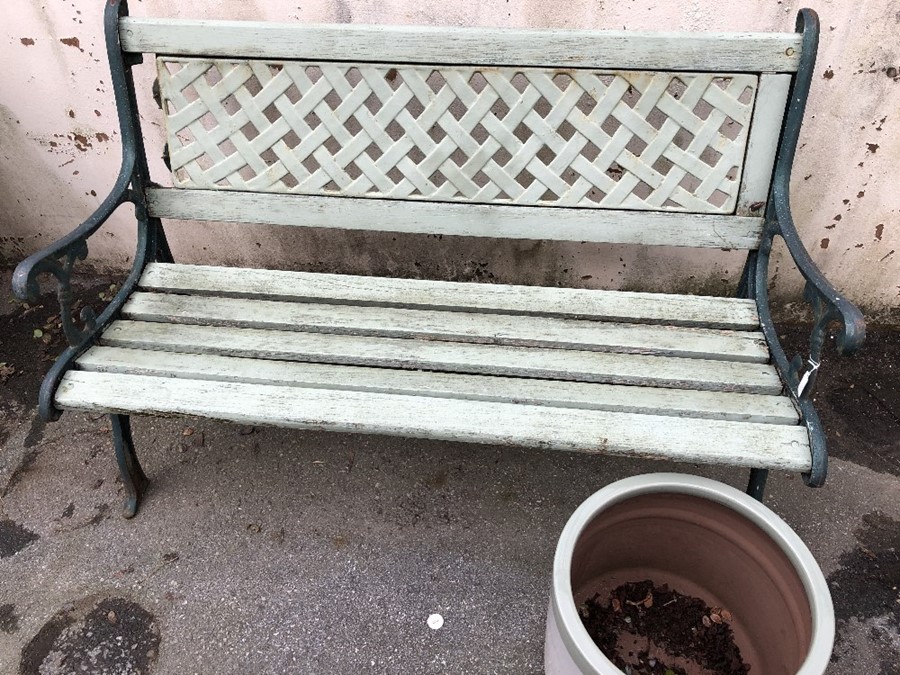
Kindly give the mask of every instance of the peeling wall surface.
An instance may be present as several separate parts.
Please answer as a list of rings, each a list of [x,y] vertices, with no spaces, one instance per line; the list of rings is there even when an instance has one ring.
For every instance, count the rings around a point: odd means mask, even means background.
[[[887,0],[856,2],[809,0],[823,22],[817,67],[793,177],[793,210],[802,236],[813,258],[837,287],[875,314],[900,305],[900,47],[900,4]],[[0,46],[3,80],[0,90],[0,255],[15,261],[70,230],[97,207],[114,181],[119,166],[120,140],[103,39],[101,0],[28,0],[6,7]],[[385,235],[222,224],[172,223],[168,232],[177,260],[329,271],[574,286],[714,293],[728,292],[739,274],[744,257],[732,252],[469,239],[451,241],[411,235]],[[541,0],[484,2],[432,0],[313,0],[303,3],[280,0],[130,0],[133,16],[267,20],[289,22],[416,24],[462,26],[709,31],[791,31],[799,4],[769,0],[659,0],[655,2],[584,0],[551,3]],[[133,223],[124,209],[91,241],[91,259],[110,266],[124,266],[134,254]],[[160,158],[163,138],[159,111],[151,98],[152,66],[149,61],[136,71],[142,117],[154,179],[169,183]],[[788,300],[798,297],[802,281],[777,249],[772,278],[775,297]]]

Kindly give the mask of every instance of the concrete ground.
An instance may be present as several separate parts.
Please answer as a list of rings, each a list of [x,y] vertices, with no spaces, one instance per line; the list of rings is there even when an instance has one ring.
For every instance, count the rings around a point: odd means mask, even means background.
[[[242,427],[207,420],[134,418],[135,445],[153,484],[137,518],[128,522],[118,516],[123,494],[113,459],[107,419],[71,412],[49,426],[37,419],[33,405],[44,359],[58,344],[44,309],[26,308],[8,298],[8,273],[0,276],[0,400],[4,413],[0,441],[0,673],[540,673],[553,548],[565,521],[582,500],[611,481],[641,472],[672,470],[697,473],[742,487],[746,471],[485,446]],[[824,383],[820,396],[834,458],[826,487],[808,490],[797,475],[772,475],[766,503],[789,523],[813,551],[831,585],[839,625],[831,674],[900,674],[900,409],[897,405],[899,342],[893,332],[873,332],[871,362],[849,368],[831,358],[823,367],[847,374]],[[443,628],[432,631],[425,622],[432,612],[444,616]],[[873,397],[849,400],[859,405],[840,406],[864,389]],[[39,325],[49,326],[50,339],[32,334]],[[94,284],[89,292],[98,295],[108,287]]]

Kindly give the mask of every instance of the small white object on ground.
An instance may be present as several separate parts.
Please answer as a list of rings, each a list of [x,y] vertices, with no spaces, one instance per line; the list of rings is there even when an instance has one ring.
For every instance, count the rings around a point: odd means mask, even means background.
[[[434,630],[438,630],[442,627],[444,623],[444,618],[439,614],[431,614],[428,618],[427,623],[430,628]]]

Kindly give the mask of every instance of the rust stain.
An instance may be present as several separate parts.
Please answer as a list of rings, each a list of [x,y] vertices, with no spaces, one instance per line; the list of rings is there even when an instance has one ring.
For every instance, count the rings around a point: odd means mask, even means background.
[[[71,118],[75,118],[75,113],[73,109],[69,109],[67,112],[68,116]]]
[[[88,137],[82,134],[75,132],[69,136],[71,140],[73,140],[76,148],[84,153],[88,148],[92,147],[92,144],[88,138]]]
[[[833,70],[829,68],[829,69],[825,70],[823,74],[823,78],[829,80],[833,78],[834,76],[834,72]]]
[[[833,219],[835,221],[840,221],[842,220],[842,216],[841,214],[837,214]]]
[[[20,40],[21,44],[27,46],[32,46],[35,44],[35,40],[33,38],[23,37]]]
[[[880,223],[876,226],[875,231],[875,237],[879,242],[882,238],[882,237],[884,229],[884,223]]]
[[[870,153],[875,154],[879,148],[880,147],[878,144],[872,143],[867,143],[867,148]]]
[[[866,191],[862,190],[857,193],[857,198],[861,198],[864,197]]]
[[[828,238],[823,238],[821,241],[820,246],[823,249],[827,249],[831,240]]]
[[[99,133],[96,133],[96,138],[98,142],[104,142],[109,141],[109,136],[105,133],[101,132],[97,132]]]
[[[101,116],[101,112],[99,110],[95,109],[94,112],[97,117],[99,117]]]
[[[76,37],[71,37],[69,38],[60,38],[61,43],[67,46],[78,48],[81,52],[85,51],[80,47],[80,40]]]

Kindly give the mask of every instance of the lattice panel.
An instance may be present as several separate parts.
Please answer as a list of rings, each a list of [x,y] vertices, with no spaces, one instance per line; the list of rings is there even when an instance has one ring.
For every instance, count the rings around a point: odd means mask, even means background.
[[[519,68],[435,67],[159,58],[158,67],[172,169],[176,187],[493,203],[731,213],[735,207],[758,77],[744,74],[569,70],[559,71]]]

